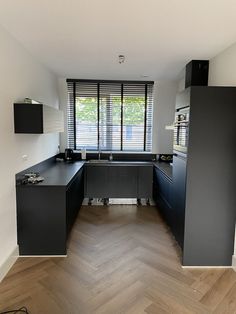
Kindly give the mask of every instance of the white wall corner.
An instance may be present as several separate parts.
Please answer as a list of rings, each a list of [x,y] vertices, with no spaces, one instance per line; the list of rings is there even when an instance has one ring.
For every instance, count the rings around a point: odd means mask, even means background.
[[[19,256],[19,249],[18,244],[11,253],[3,263],[4,264],[0,265],[0,283],[3,279],[7,274],[18,258]]]
[[[167,130],[165,128],[166,125],[171,125],[174,120],[176,95],[178,90],[178,81],[155,81],[154,87],[154,91],[153,115],[153,121],[152,144],[152,153],[157,154],[163,153],[164,154],[169,154],[173,153],[173,131]]]
[[[236,270],[236,253],[234,256],[233,254],[232,263],[232,267],[235,272]]]
[[[60,110],[62,110],[64,114],[64,132],[62,133],[60,133],[60,152],[64,152],[65,148],[69,147],[68,146],[68,136],[67,113],[67,108],[68,98],[67,87],[66,78],[58,78],[58,86],[59,96]]]

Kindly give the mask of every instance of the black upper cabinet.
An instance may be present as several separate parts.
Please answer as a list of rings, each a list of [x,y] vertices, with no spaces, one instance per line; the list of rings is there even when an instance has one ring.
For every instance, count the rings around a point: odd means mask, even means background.
[[[57,132],[63,132],[64,128],[63,113],[59,110],[52,107],[41,104],[16,103],[15,103],[14,106],[14,125],[15,133],[38,134]]]
[[[207,86],[208,84],[208,77],[209,61],[207,60],[193,60],[186,65],[185,82],[185,88],[189,87],[190,86]]]

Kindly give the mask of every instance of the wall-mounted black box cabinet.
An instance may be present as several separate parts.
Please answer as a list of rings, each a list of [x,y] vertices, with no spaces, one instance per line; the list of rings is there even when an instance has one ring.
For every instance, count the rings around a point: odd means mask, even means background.
[[[207,86],[208,84],[208,79],[209,61],[207,60],[193,60],[186,65],[185,82],[185,88],[186,88],[190,86]]]
[[[14,103],[14,125],[15,133],[20,133],[39,134],[57,132],[63,132],[64,130],[63,112],[55,108],[42,104]]]

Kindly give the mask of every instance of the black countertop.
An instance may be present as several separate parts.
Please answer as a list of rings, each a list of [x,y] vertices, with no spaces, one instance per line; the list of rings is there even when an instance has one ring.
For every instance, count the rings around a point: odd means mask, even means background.
[[[40,176],[44,177],[44,181],[36,184],[33,184],[19,185],[24,187],[33,186],[41,187],[50,186],[59,186],[66,187],[72,181],[74,177],[77,173],[83,166],[85,162],[84,161],[68,162],[63,162],[55,161],[49,167],[44,170],[40,172]]]
[[[137,165],[148,166],[153,165],[159,169],[168,177],[172,180],[172,167],[169,163],[157,161],[156,162],[146,161],[105,161],[100,163],[95,161],[96,162],[90,161],[80,161],[68,162],[52,161],[50,165],[40,171],[40,176],[44,177],[44,181],[36,184],[25,184],[27,185],[17,184],[17,185],[22,187],[31,186],[43,187],[48,186],[57,186],[66,187],[72,181],[74,177],[78,172],[84,165],[100,166],[104,165],[109,166],[139,166]],[[34,171],[38,171],[38,169],[34,167]]]
[[[159,169],[171,180],[173,180],[172,165],[171,167],[170,163],[158,161],[154,162],[153,161],[153,165]]]

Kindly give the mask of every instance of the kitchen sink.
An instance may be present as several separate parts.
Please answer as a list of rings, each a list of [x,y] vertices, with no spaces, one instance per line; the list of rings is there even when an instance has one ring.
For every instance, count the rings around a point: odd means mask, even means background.
[[[99,159],[101,160],[97,159],[92,159],[87,162],[89,163],[106,163],[111,162],[109,160]]]

